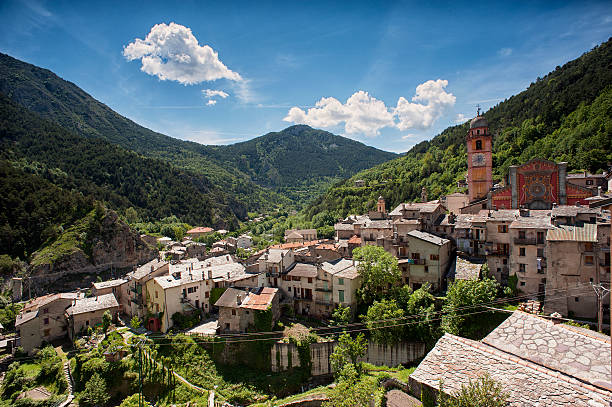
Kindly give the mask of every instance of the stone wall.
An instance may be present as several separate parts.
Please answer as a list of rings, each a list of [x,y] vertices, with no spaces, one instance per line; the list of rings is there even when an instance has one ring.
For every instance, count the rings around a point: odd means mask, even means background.
[[[421,343],[405,342],[401,342],[390,346],[382,345],[369,341],[367,355],[361,360],[379,366],[394,366],[411,363],[423,357],[426,352],[425,344]],[[300,366],[297,346],[291,343],[281,343],[279,342],[274,344],[271,350],[271,371],[278,372]],[[333,373],[331,369],[329,358],[337,344],[336,340],[331,342],[315,343],[310,345],[311,365],[311,376],[319,376]]]

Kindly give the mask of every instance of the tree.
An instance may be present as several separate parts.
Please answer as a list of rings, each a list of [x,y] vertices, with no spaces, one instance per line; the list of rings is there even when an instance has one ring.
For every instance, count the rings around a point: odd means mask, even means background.
[[[79,399],[79,405],[85,407],[101,407],[105,405],[110,398],[110,396],[107,391],[106,383],[99,373],[95,372],[86,384],[84,390]]]
[[[408,299],[405,306],[406,314],[411,318],[407,321],[411,324],[406,327],[406,334],[409,339],[427,342],[433,342],[437,337],[437,330],[436,326],[432,320],[435,314],[435,298],[430,292],[430,283],[425,283],[422,287],[412,293]]]
[[[472,315],[469,314],[482,311],[484,309],[478,305],[491,302],[495,299],[499,286],[496,280],[489,278],[485,278],[482,280],[458,280],[451,284],[447,292],[446,300],[443,307],[442,328],[445,332],[465,337],[474,338],[477,334],[481,325],[480,323],[483,319],[483,313]]]
[[[103,315],[102,318],[102,323],[103,331],[106,333],[112,322],[112,316],[109,310],[106,310]]]
[[[377,343],[389,345],[398,342],[403,336],[404,326],[396,324],[401,324],[406,321],[397,319],[404,317],[404,311],[398,307],[395,300],[384,300],[374,302],[368,309],[365,319],[367,326],[370,331],[372,339]]]
[[[443,384],[440,385],[440,390],[437,401],[439,407],[506,407],[510,395],[502,389],[504,388],[487,374],[474,381],[470,380],[468,385],[462,385],[461,389],[450,397],[445,395],[443,391]]]
[[[387,252],[382,247],[369,245],[357,248],[353,251],[353,258],[359,262],[357,269],[362,279],[362,285],[359,293],[363,302],[367,303],[371,303],[375,300],[381,298],[384,293],[392,286],[401,281],[401,275],[396,258]]]
[[[332,318],[331,325],[345,325],[351,322],[352,316],[351,308],[348,306],[343,306],[339,304],[332,314]]]
[[[132,328],[137,329],[141,326],[141,322],[139,318],[137,316],[133,316],[130,321],[130,324]]]
[[[361,363],[357,360],[365,355],[367,348],[367,344],[363,333],[359,334],[353,339],[347,332],[343,332],[339,338],[338,343],[330,357],[330,361],[332,369],[336,374],[338,376],[342,374],[344,368],[347,364],[351,364],[360,376],[362,369]]]
[[[329,400],[322,405],[325,407],[354,407],[369,406],[376,390],[376,386],[373,382],[360,377],[359,373],[352,364],[346,364],[343,368],[335,387],[327,392]]]
[[[137,393],[132,395],[125,398],[119,406],[120,407],[140,407],[139,402],[139,394]],[[146,400],[142,400],[144,401],[144,405],[145,407],[149,407],[150,405]]]

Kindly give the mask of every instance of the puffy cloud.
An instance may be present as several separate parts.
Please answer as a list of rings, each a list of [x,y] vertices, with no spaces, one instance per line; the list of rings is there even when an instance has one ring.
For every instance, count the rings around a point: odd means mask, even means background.
[[[460,124],[464,123],[469,120],[471,118],[461,113],[460,113],[456,115],[455,122],[456,124]]]
[[[128,61],[140,59],[142,64],[141,70],[150,75],[156,76],[162,80],[173,80],[186,85],[196,84],[205,81],[212,81],[220,79],[226,79],[234,81],[241,81],[242,77],[237,73],[227,68],[219,59],[218,54],[208,45],[199,46],[198,41],[189,28],[175,23],[166,24],[162,23],[154,26],[144,40],[138,38],[123,48],[123,54]]]
[[[401,96],[398,100],[397,105],[393,112],[398,119],[397,126],[400,130],[406,130],[412,128],[418,128],[423,129],[431,127],[433,124],[447,109],[455,104],[456,97],[450,93],[447,93],[444,89],[448,84],[447,80],[439,79],[435,81],[431,80],[417,86],[415,95],[412,99],[413,102],[425,102],[425,104],[421,103],[413,103]]]
[[[207,105],[211,106],[216,104],[217,102],[216,100],[212,99],[207,101]]]
[[[217,96],[226,99],[229,95],[229,94],[221,90],[205,89],[201,92],[208,98],[213,98]]]
[[[444,89],[449,83],[445,80],[431,80],[417,86],[415,95],[410,103],[405,97],[400,97],[395,108],[388,108],[384,102],[373,97],[366,92],[361,90],[355,93],[347,99],[345,104],[332,97],[324,97],[319,100],[314,107],[306,111],[298,107],[292,107],[283,121],[312,125],[310,126],[328,128],[344,123],[346,134],[360,133],[369,136],[377,136],[383,127],[395,127],[401,130],[406,130],[412,128],[428,128],[450,107],[454,105],[456,98],[451,93],[447,93]]]
[[[290,122],[306,124],[316,127],[332,127],[344,122],[346,133],[350,134],[361,133],[367,136],[376,136],[381,128],[394,125],[393,116],[389,111],[383,102],[371,96],[366,91],[358,91],[348,98],[344,104],[332,97],[322,98],[315,104],[315,107],[308,109],[307,112],[297,107],[292,107],[287,116],[282,120]]]

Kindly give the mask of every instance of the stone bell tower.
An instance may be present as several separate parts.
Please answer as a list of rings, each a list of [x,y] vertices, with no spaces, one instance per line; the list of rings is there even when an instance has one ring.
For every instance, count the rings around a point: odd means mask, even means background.
[[[480,108],[478,108],[477,116],[471,120],[467,137],[468,191],[469,201],[472,202],[486,197],[493,185],[492,180],[492,144],[493,138],[489,130],[489,126],[487,121],[484,117],[480,115]]]
[[[377,212],[381,213],[385,213],[386,211],[385,205],[385,201],[383,197],[381,195],[378,199],[377,206]]]

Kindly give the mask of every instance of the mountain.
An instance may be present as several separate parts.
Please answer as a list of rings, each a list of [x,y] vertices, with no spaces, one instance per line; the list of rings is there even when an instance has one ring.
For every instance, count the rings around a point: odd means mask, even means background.
[[[122,212],[132,207],[142,219],[159,219],[174,215],[191,224],[208,224],[221,227],[236,227],[238,220],[246,218],[246,206],[202,175],[192,171],[177,168],[162,160],[146,157],[100,139],[89,139],[72,133],[54,122],[44,119],[0,94],[0,183],[4,190],[0,196],[2,239],[7,239],[6,245],[2,244],[2,252],[25,258],[46,241],[40,236],[54,237],[54,228],[65,228],[90,209],[94,200],[103,202],[111,208]]]
[[[248,203],[250,211],[266,210],[281,205],[301,205],[316,196],[332,183],[364,169],[396,157],[393,153],[384,152],[355,141],[304,126],[294,126],[277,133],[271,133],[246,142],[228,146],[207,146],[192,142],[175,139],[149,130],[120,115],[102,103],[96,100],[74,84],[62,79],[50,71],[18,60],[0,53],[0,91],[13,101],[74,133],[84,137],[102,139],[142,155],[170,162],[176,166],[205,176],[214,184],[243,202]]]
[[[361,170],[395,158],[396,154],[380,150],[367,146],[362,143],[321,130],[317,130],[305,125],[295,125],[278,132],[269,133],[248,141],[226,146],[211,146],[211,152],[218,161],[227,163],[246,174],[259,185],[271,188],[296,201],[304,201],[312,197],[312,193],[321,187],[326,187]]]
[[[524,91],[498,104],[484,114],[494,135],[493,152],[494,181],[502,181],[510,165],[519,164],[536,157],[559,161],[567,161],[569,170],[586,169],[590,171],[606,170],[612,158],[612,38],[606,42],[534,82]],[[327,212],[331,218],[343,217],[350,213],[362,213],[375,207],[378,196],[386,197],[388,207],[420,198],[422,186],[427,188],[429,200],[457,190],[457,181],[464,179],[467,169],[465,139],[469,126],[469,122],[446,129],[432,139],[415,145],[406,155],[358,173],[346,181],[339,182],[314,201],[305,211],[308,217]],[[358,188],[353,184],[356,179],[366,180],[366,186]]]

